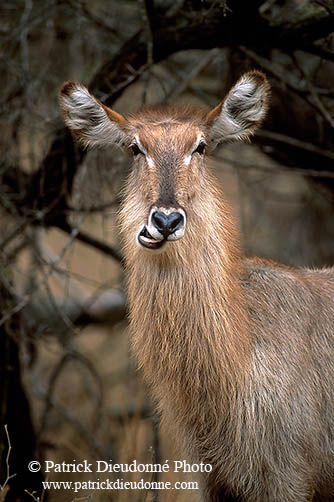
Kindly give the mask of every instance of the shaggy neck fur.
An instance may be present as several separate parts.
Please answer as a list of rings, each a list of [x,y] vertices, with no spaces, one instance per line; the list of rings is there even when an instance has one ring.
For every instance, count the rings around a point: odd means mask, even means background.
[[[199,191],[206,196],[189,203],[187,229],[184,237],[176,243],[172,243],[160,254],[156,255],[141,249],[135,243],[136,218],[140,221],[140,204],[130,178],[121,217],[121,225],[125,243],[126,264],[128,271],[130,312],[132,339],[134,351],[146,377],[161,408],[166,422],[176,423],[180,433],[183,429],[187,437],[192,436],[195,455],[205,456],[210,460],[216,453],[208,450],[214,436],[222,435],[224,426],[223,410],[229,415],[246,387],[246,376],[248,372],[250,343],[238,279],[240,258],[230,217],[221,201],[222,197],[212,180],[208,178],[202,180],[203,188]]]

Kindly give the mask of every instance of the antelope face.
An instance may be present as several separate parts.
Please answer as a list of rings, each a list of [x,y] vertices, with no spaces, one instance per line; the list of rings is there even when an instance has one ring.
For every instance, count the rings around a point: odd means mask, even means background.
[[[201,130],[196,125],[179,121],[174,117],[169,117],[167,121],[165,116],[151,123],[141,115],[144,125],[137,130],[138,125],[136,121],[131,125],[135,130],[130,146],[134,157],[133,176],[135,180],[133,185],[138,187],[139,195],[146,207],[145,219],[137,230],[137,242],[140,247],[155,251],[163,249],[168,242],[175,242],[184,236],[187,225],[187,207],[190,201],[196,194],[206,146],[205,127]]]
[[[209,113],[198,110],[169,107],[161,107],[149,108],[132,115],[123,116],[108,108],[98,100],[82,85],[71,81],[64,84],[60,92],[60,101],[66,123],[75,137],[86,146],[118,145],[133,156],[133,168],[126,189],[126,202],[122,212],[123,221],[122,226],[128,242],[136,242],[141,249],[161,252],[170,243],[176,243],[186,234],[187,228],[191,223],[191,203],[199,196],[201,189],[201,181],[205,175],[204,158],[206,150],[226,140],[247,138],[252,134],[264,118],[267,107],[269,86],[263,74],[255,71],[246,74],[239,80],[220,104]]]

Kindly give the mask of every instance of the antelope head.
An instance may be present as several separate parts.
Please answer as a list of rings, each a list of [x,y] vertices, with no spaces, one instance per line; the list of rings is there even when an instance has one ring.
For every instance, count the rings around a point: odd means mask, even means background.
[[[74,136],[85,146],[95,146],[118,145],[133,156],[133,167],[129,181],[131,188],[131,201],[129,205],[131,225],[135,232],[133,236],[142,249],[161,252],[168,242],[175,242],[182,238],[187,230],[188,219],[187,210],[198,195],[205,166],[204,161],[206,153],[211,151],[218,143],[230,140],[248,138],[260,124],[266,113],[269,89],[267,81],[263,74],[254,71],[244,74],[230,91],[222,102],[209,113],[202,110],[179,108],[171,106],[146,108],[135,114],[122,116],[104,105],[79,83],[71,81],[64,84],[60,91],[60,99],[65,121]]]

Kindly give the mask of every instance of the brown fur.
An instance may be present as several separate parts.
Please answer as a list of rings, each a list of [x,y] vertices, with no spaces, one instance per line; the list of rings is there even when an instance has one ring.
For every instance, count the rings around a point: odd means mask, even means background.
[[[223,500],[223,493],[228,491],[243,500],[260,502],[309,501],[314,489],[333,495],[334,463],[333,436],[333,364],[334,274],[331,269],[319,271],[293,270],[257,259],[245,260],[240,258],[230,211],[221,201],[222,197],[206,172],[207,187],[202,185],[201,195],[187,207],[189,224],[184,238],[161,255],[151,256],[135,247],[131,228],[135,228],[138,206],[136,180],[129,181],[121,217],[129,281],[129,298],[134,351],[167,423],[176,429],[185,449],[195,462],[199,460],[213,464],[213,474],[203,481],[208,500]]]
[[[137,138],[148,155],[136,155],[133,168],[126,185],[120,219],[128,277],[131,333],[133,349],[168,427],[175,429],[177,439],[193,462],[211,463],[214,471],[202,478],[203,496],[206,501],[288,502],[309,502],[316,491],[316,500],[334,500],[334,446],[333,442],[334,392],[333,336],[334,320],[334,273],[332,269],[317,270],[293,269],[259,259],[245,259],[240,254],[235,224],[219,188],[200,154],[194,152],[188,165],[184,162],[199,134],[210,144],[210,128],[224,108],[223,104],[208,116],[201,112],[191,113],[182,109],[152,109],[124,118],[121,128],[128,146]],[[175,199],[187,214],[186,232],[180,240],[168,243],[160,254],[155,254],[136,245],[137,230],[146,222],[150,208],[156,201],[166,176],[173,185]],[[237,138],[256,128],[246,111],[234,128]],[[253,79],[257,86],[264,85],[264,95],[251,105],[257,110],[256,126],[261,119],[261,98],[264,102],[267,84],[257,72]],[[215,129],[231,131],[230,116],[225,116]],[[252,81],[252,74],[246,74],[246,82]],[[240,103],[245,106],[248,90]]]

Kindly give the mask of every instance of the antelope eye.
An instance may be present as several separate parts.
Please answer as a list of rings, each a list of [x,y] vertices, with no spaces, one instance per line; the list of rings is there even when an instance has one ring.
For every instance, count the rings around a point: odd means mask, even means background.
[[[198,153],[202,155],[205,152],[206,144],[205,142],[201,141],[194,152],[192,153]]]
[[[136,156],[139,154],[143,154],[143,153],[140,149],[137,144],[133,143],[135,144],[132,144],[130,148],[131,148],[133,155]]]

